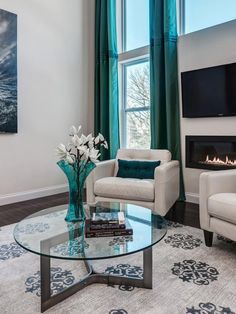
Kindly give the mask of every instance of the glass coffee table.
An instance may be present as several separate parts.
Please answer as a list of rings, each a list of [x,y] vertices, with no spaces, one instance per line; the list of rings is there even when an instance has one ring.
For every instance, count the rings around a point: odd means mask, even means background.
[[[15,240],[20,246],[29,251],[40,256],[41,290],[41,313],[80,290],[93,283],[99,283],[115,285],[124,285],[150,289],[152,288],[152,246],[161,241],[166,234],[167,228],[164,218],[158,215],[152,213],[150,209],[131,204],[111,203],[98,203],[95,208],[86,206],[86,215],[88,219],[92,212],[112,212],[123,211],[125,216],[134,231],[132,236],[89,238],[85,238],[84,223],[69,223],[64,220],[67,209],[67,205],[59,206],[46,209],[29,216],[17,224],[14,230],[14,236]],[[80,260],[84,261],[88,274],[78,282],[59,293],[55,295],[51,295],[51,283],[50,262],[51,258],[67,260]],[[89,262],[91,260],[105,259],[118,257],[136,253],[143,250],[143,278],[141,279],[114,275],[103,273],[97,273]],[[115,245],[110,245],[111,241],[115,242]],[[64,250],[59,250],[61,246]]]

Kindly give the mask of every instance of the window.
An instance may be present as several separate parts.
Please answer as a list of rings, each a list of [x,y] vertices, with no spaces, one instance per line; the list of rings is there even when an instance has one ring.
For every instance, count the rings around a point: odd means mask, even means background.
[[[192,32],[209,27],[226,22],[231,20],[236,19],[236,0],[180,0],[183,2],[184,10],[184,33],[188,33]]]
[[[123,147],[132,148],[150,148],[150,94],[149,45],[149,1],[145,0],[117,0],[120,5],[120,16],[118,19],[118,24],[120,32],[120,45],[119,62],[120,85],[121,131],[121,143]]]
[[[149,45],[149,0],[125,0],[123,5],[124,13],[123,11],[124,17],[124,39],[123,37],[124,43],[124,50],[127,51]]]
[[[150,95],[149,64],[149,60],[139,60],[138,62],[134,62],[128,63],[124,66],[124,87],[125,91],[124,96],[124,106],[126,137],[126,143],[129,148],[150,148]]]

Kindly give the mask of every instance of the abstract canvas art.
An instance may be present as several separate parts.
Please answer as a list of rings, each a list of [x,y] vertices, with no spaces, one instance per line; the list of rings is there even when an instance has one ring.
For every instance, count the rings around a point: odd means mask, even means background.
[[[0,9],[0,133],[17,133],[17,15],[4,10]]]

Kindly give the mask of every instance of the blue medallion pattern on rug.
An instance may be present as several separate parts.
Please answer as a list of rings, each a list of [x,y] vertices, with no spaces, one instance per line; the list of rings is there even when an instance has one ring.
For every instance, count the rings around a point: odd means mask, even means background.
[[[86,241],[82,241],[78,239],[74,239],[58,245],[52,250],[53,252],[62,256],[77,256],[82,253],[84,253],[85,249],[89,249],[89,245]]]
[[[116,266],[111,266],[106,268],[105,273],[112,275],[127,277],[135,278],[139,279],[143,279],[143,270],[141,267],[137,266],[132,266],[128,264],[120,264]],[[129,292],[134,290],[134,287],[132,286],[123,285],[119,285],[119,290],[125,291],[129,291]],[[116,288],[114,287],[116,286],[109,284],[107,285],[110,287]]]
[[[111,314],[128,314],[128,312],[126,310],[122,309],[113,309],[108,313]]]
[[[134,290],[136,288],[133,286],[123,285],[119,285],[119,290],[124,291],[130,292]]]
[[[220,306],[218,307],[212,303],[199,303],[199,307],[197,308],[193,307],[189,308],[186,308],[186,314],[236,314],[236,313],[232,311],[229,307],[224,307]]]
[[[219,271],[218,273],[217,269],[203,262],[197,262],[193,260],[184,260],[183,262],[175,263],[173,268],[171,269],[173,274],[177,276],[185,282],[191,282],[197,285],[208,285],[212,282],[218,279]]]
[[[105,273],[112,275],[127,277],[135,278],[139,279],[143,279],[143,269],[140,267],[136,266],[132,266],[128,264],[120,264],[116,266],[111,266],[106,268]]]
[[[60,292],[66,288],[72,285],[75,281],[75,277],[73,276],[71,271],[66,270],[62,270],[62,268],[58,267],[52,267],[51,270],[51,294],[54,295]],[[40,279],[40,271],[39,271],[34,274],[34,275],[27,278],[25,282],[26,288],[26,293],[30,292],[40,297],[41,296]]]
[[[124,291],[130,292],[134,290],[136,288],[133,286],[123,285],[119,285],[118,288],[119,290]],[[112,288],[116,288],[116,286],[111,284],[108,284],[107,286]]]
[[[109,242],[109,246],[124,245],[125,243],[133,241],[133,237],[131,236],[122,236],[118,237],[112,238],[114,239]]]
[[[27,253],[27,251],[25,250],[16,243],[15,242],[11,242],[13,243],[2,245],[0,247],[0,261],[3,260],[3,261],[12,258],[20,257],[22,255]]]
[[[183,225],[177,222],[172,222],[174,221],[167,220],[167,226],[171,228],[182,228],[183,226]]]
[[[16,227],[18,232],[26,234],[33,234],[38,232],[40,233],[44,232],[50,228],[49,224],[45,223],[36,223],[34,224],[27,224],[24,226],[19,226],[19,225]]]
[[[164,239],[164,241],[166,244],[170,244],[172,247],[177,248],[181,248],[186,250],[190,250],[199,247],[202,243],[201,239],[195,238],[191,235],[177,234],[173,234],[175,235],[171,235]]]

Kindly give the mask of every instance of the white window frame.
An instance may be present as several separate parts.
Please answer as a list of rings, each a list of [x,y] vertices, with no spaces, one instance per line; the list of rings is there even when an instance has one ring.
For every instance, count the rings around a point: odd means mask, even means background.
[[[178,34],[180,35],[184,35],[185,33],[185,0],[177,0],[176,5],[177,5],[177,9],[176,13],[177,17],[177,22]]]
[[[127,147],[127,113],[137,111],[150,110],[150,107],[148,106],[136,108],[126,108],[126,71],[127,67],[133,65],[149,61],[149,45],[135,49],[127,51],[125,51],[125,47],[126,39],[125,37],[126,33],[125,28],[126,20],[125,15],[126,13],[125,8],[125,4],[126,0],[117,0],[117,19],[118,41],[119,45],[117,50],[121,52],[118,54],[119,70],[119,82],[120,90],[119,88],[120,100],[120,131],[121,147]]]

